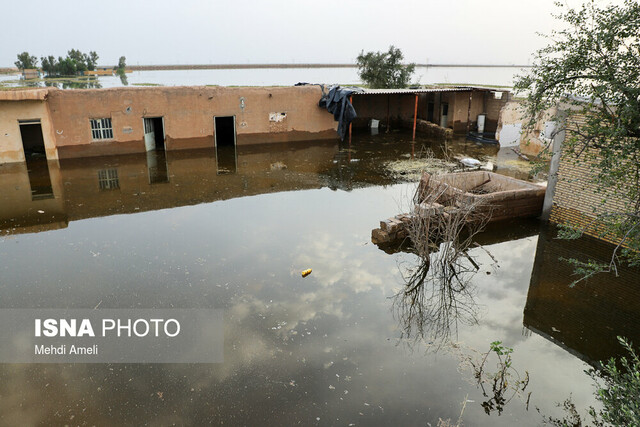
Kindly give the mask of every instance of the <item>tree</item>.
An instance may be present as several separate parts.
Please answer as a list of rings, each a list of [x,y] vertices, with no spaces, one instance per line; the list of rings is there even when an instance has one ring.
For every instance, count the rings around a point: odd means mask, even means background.
[[[387,52],[369,52],[365,54],[363,50],[357,57],[358,73],[363,82],[372,88],[403,88],[407,86],[412,75],[415,69],[415,64],[411,63],[406,65],[402,64],[403,55],[400,49],[396,48],[392,45]]]
[[[46,73],[47,76],[52,76],[56,74],[56,70],[58,66],[58,62],[57,61],[53,55],[50,55],[46,57],[41,57],[42,70]]]
[[[37,57],[29,55],[29,53],[25,51],[25,52],[21,53],[17,55],[18,61],[15,62],[16,67],[21,71],[27,69],[33,69],[38,67],[38,61]]]
[[[58,59],[58,63],[55,69],[55,74],[62,76],[71,76],[76,75],[78,70],[76,61],[68,57],[64,58],[60,57]]]
[[[128,79],[126,75],[126,59],[124,56],[120,56],[118,64],[116,70],[117,74],[120,78],[121,82],[124,86],[128,86]]]
[[[87,66],[88,70],[92,71],[95,70],[99,57],[95,51],[90,51],[90,52],[87,58]]]
[[[87,62],[88,60],[88,56],[80,51],[79,50],[71,49],[68,54],[66,59],[73,61],[76,71],[80,72],[88,70]]]
[[[590,163],[596,171],[593,182],[595,188],[602,195],[603,207],[612,199],[623,200],[624,207],[609,213],[600,208],[595,220],[607,236],[620,242],[608,264],[572,262],[584,278],[598,272],[615,270],[620,258],[630,265],[640,265],[640,4],[635,0],[626,0],[620,5],[597,6],[594,2],[584,4],[578,9],[569,9],[555,17],[564,23],[565,29],[551,32],[549,45],[536,53],[534,65],[529,73],[516,79],[515,90],[526,94],[525,107],[529,127],[550,107],[564,103],[563,113],[568,117],[558,122],[565,124],[561,129],[566,131],[563,156],[578,163]],[[577,237],[582,230],[569,225],[562,237]]]

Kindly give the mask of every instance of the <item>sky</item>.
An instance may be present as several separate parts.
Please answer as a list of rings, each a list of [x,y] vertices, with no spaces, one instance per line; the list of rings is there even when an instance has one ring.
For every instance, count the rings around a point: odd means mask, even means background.
[[[0,67],[12,67],[18,53],[25,51],[39,58],[46,55],[63,56],[73,47],[84,52],[97,51],[100,65],[115,65],[123,54],[129,65],[263,63],[354,63],[359,51],[386,51],[391,44],[403,50],[407,62],[443,64],[529,64],[534,51],[547,43],[538,33],[547,34],[558,25],[552,15],[558,11],[553,0],[398,0],[394,1],[368,0],[270,0],[221,1],[217,0],[112,0],[107,1],[67,0],[30,0],[27,5],[14,1],[4,5],[5,18],[0,29]],[[565,0],[572,6],[580,4],[580,0]]]

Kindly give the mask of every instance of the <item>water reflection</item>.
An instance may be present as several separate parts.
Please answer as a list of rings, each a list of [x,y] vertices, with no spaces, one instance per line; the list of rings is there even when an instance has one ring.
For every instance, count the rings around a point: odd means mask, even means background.
[[[39,231],[62,228],[66,227],[68,223],[67,211],[64,201],[64,188],[59,168],[57,164],[42,158],[29,158],[27,163],[6,164],[0,167],[0,235]]]
[[[0,307],[96,308],[222,308],[225,312],[224,363],[208,365],[103,364],[93,365],[0,365],[0,424],[14,425],[63,424],[187,424],[289,425],[293,424],[436,425],[439,418],[457,419],[464,397],[480,402],[483,395],[459,376],[457,358],[403,349],[396,345],[402,330],[390,311],[390,300],[400,280],[396,262],[414,262],[413,254],[397,253],[390,257],[368,243],[371,228],[397,210],[397,202],[411,187],[384,173],[384,161],[410,154],[409,139],[353,142],[351,159],[339,160],[344,148],[331,141],[239,147],[236,174],[218,175],[214,150],[167,152],[164,161],[159,157],[148,159],[146,154],[62,161],[48,166],[54,199],[33,200],[27,165],[0,166],[0,271]],[[502,267],[488,276],[484,269],[476,277],[475,298],[482,312],[477,325],[461,327],[460,338],[479,349],[498,337],[521,340],[522,314],[535,242],[517,237],[532,236],[527,222],[519,222],[482,234]],[[526,361],[539,370],[560,366],[563,372],[582,372],[583,365],[561,351],[557,355],[536,335],[519,343],[532,350],[515,354],[532,357]],[[480,426],[538,425],[538,420],[516,405],[508,406],[500,417],[486,416],[480,404],[468,405],[464,418]],[[540,374],[534,378],[559,394],[590,388],[576,376],[559,384],[552,374],[548,385]],[[534,403],[551,408],[558,399],[552,396]],[[314,268],[309,278],[301,279],[300,270]],[[152,183],[166,172],[169,183]]]
[[[29,192],[29,187],[21,186],[18,182],[32,180],[36,192],[42,197],[54,196],[68,220],[144,211],[209,202],[258,194],[326,187],[336,190],[350,191],[372,185],[389,185],[399,182],[398,178],[386,172],[383,166],[386,161],[409,155],[412,148],[411,141],[402,134],[381,134],[375,137],[365,135],[349,148],[344,144],[328,141],[232,147],[219,147],[218,151],[211,149],[171,151],[156,150],[143,154],[138,154],[63,160],[58,163],[44,161],[22,169],[18,166],[6,166],[0,169],[0,199],[6,199],[19,188]],[[12,208],[0,217],[1,223],[11,225],[0,229],[5,234],[19,232],[22,221],[16,212],[32,212],[35,206],[25,197],[22,203],[11,202]],[[51,188],[46,180],[49,174],[64,183],[64,192],[52,181]],[[437,148],[441,144],[424,138],[420,143]],[[159,183],[171,183],[167,186],[152,186]]]
[[[237,171],[237,162],[238,156],[236,146],[232,145],[233,146],[220,146],[216,148],[216,169],[218,174],[235,174]]]
[[[127,74],[123,71],[118,71],[117,74],[120,80],[120,83],[124,86],[128,86],[129,83],[128,80]]]
[[[44,158],[40,157],[40,158],[27,157],[27,170],[31,190],[32,200],[50,199],[54,198],[54,193],[49,168],[48,161]]]
[[[474,298],[475,288],[468,277],[463,281],[451,281],[453,275],[434,277],[428,273],[432,264],[429,258],[418,256],[416,262],[410,267],[402,266],[405,285],[394,297],[394,310],[402,328],[401,339],[412,345],[419,341],[426,341],[430,345],[434,345],[436,350],[449,341],[452,335],[457,339],[458,324],[471,325],[476,324],[478,320],[478,306]],[[449,271],[460,276],[464,275],[459,266],[453,268]]]
[[[71,77],[67,78],[46,79],[41,81],[32,82],[34,87],[54,87],[60,89],[98,89],[103,87],[101,83],[97,77]]]
[[[556,229],[552,227],[541,228],[524,314],[524,326],[580,358],[593,365],[614,356],[625,356],[624,351],[617,341],[616,336],[623,336],[635,343],[640,342],[640,269],[620,267],[618,278],[611,274],[599,274],[573,287],[569,286],[575,278],[572,268],[564,259],[575,258],[585,262],[591,259],[601,262],[609,262],[613,246],[586,236],[578,240],[556,240]]]
[[[169,183],[169,172],[166,151],[162,150],[151,150],[146,153],[148,174],[149,178],[149,184]]]

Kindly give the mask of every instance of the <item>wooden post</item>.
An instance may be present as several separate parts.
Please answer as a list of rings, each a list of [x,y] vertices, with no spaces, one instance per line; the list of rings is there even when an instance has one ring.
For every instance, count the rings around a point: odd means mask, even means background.
[[[416,94],[415,97],[414,119],[413,122],[413,139],[411,140],[415,141],[416,129],[417,120],[418,100],[418,94]]]
[[[389,126],[390,114],[390,95],[388,95],[387,100],[387,110],[386,129],[386,133],[389,133],[390,125]]]
[[[467,134],[471,133],[470,132],[471,122],[471,115],[470,117],[472,102],[473,91],[470,91],[469,96],[468,114],[467,119]]]

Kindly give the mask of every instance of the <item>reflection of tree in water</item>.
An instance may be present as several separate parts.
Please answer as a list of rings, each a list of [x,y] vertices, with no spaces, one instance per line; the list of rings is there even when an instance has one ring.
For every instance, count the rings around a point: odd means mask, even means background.
[[[117,74],[123,86],[128,86],[128,79],[124,70],[119,70]]]
[[[90,89],[94,88],[98,89],[103,87],[97,78],[88,78],[84,79],[62,80],[62,89]]]
[[[452,333],[457,333],[458,323],[477,324],[477,305],[474,299],[475,289],[471,281],[480,268],[468,250],[475,245],[474,238],[484,227],[490,218],[485,209],[480,209],[480,201],[463,198],[462,194],[450,191],[450,187],[444,184],[429,185],[428,177],[421,185],[413,197],[414,207],[410,221],[407,225],[408,236],[417,259],[415,265],[402,264],[400,268],[404,282],[403,289],[394,296],[394,311],[402,326],[402,338],[410,342],[426,340],[437,344],[437,348],[448,340]]]
[[[457,334],[459,323],[470,325],[477,323],[477,305],[475,301],[475,287],[472,281],[480,267],[468,251],[474,247],[487,251],[475,242],[475,238],[485,227],[491,216],[490,206],[482,205],[480,199],[465,197],[463,192],[454,190],[439,180],[431,180],[426,174],[412,200],[414,207],[411,213],[411,219],[406,225],[411,245],[410,250],[417,256],[415,264],[400,266],[404,284],[403,288],[394,296],[394,311],[401,324],[403,339],[410,345],[424,341],[434,345],[436,350],[449,341],[452,334]],[[461,358],[461,367],[472,371],[475,384],[481,389],[484,399],[481,405],[487,415],[496,412],[500,415],[508,403],[516,396],[522,396],[530,383],[527,371],[523,377],[513,366],[512,355],[513,349],[503,346],[499,340],[491,343],[489,352],[481,353],[472,349],[470,354],[459,344],[452,345],[450,349]],[[528,411],[530,392],[526,397],[526,407]],[[459,187],[471,188],[463,183]],[[498,370],[493,371],[493,362]],[[495,263],[495,258],[487,252]]]
[[[455,264],[447,265],[444,260],[452,249],[446,246],[439,253],[427,258],[418,256],[415,266],[401,266],[403,277],[405,284],[404,288],[394,296],[394,310],[402,326],[402,338],[411,342],[422,340],[436,343],[440,345],[449,340],[452,332],[457,333],[458,323],[469,324],[477,324],[477,305],[474,299],[474,287],[470,282],[472,277],[476,272],[474,268],[470,268],[461,261]]]
[[[98,89],[103,87],[97,78],[89,78],[75,78],[63,79],[49,80],[45,79],[43,84],[47,87],[54,87],[60,89],[91,89],[93,88]]]

